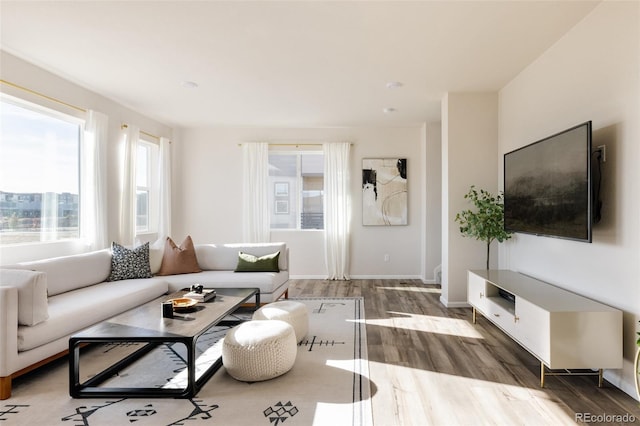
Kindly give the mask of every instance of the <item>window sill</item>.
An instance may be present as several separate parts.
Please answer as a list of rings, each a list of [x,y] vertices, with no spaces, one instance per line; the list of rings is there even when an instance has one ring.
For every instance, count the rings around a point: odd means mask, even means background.
[[[147,242],[152,243],[156,241],[158,237],[158,233],[157,232],[148,232],[136,233],[135,239],[136,245],[143,244]]]
[[[63,256],[87,252],[88,248],[83,239],[70,239],[65,240],[37,242],[33,242],[5,245],[0,246],[0,260],[2,265],[7,265],[21,262],[38,260],[53,257]]]
[[[272,232],[324,232],[324,229],[300,229],[280,228],[276,228],[269,230]]]

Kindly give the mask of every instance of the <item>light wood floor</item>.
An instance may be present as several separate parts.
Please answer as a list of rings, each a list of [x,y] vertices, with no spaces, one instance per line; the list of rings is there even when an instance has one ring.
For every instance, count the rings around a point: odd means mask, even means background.
[[[376,426],[417,425],[553,425],[576,424],[576,413],[589,413],[593,416],[630,414],[640,423],[640,408],[637,401],[606,382],[603,388],[597,388],[597,377],[547,377],[544,389],[539,386],[540,362],[479,315],[476,326],[471,323],[471,309],[447,309],[439,301],[439,286],[423,285],[419,280],[354,280],[348,281],[290,280],[289,297],[315,296],[336,297],[361,296],[365,297],[365,308],[374,422]],[[612,424],[610,420],[602,423]]]

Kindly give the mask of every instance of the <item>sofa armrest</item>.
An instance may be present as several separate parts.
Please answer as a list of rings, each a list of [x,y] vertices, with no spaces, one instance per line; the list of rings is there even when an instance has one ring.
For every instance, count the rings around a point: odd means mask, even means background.
[[[16,288],[18,293],[17,307],[18,311],[18,324],[29,326],[35,325],[48,319],[47,277],[44,272],[15,269],[0,269],[0,288],[5,287]]]
[[[285,254],[286,264],[285,262],[286,268],[282,270],[285,270],[290,271],[290,262],[289,251],[289,247],[286,247],[285,250]]]
[[[18,292],[17,288],[11,287],[0,287],[0,377],[4,377],[9,375],[13,372],[10,368],[12,367],[13,361],[17,356],[18,305]]]

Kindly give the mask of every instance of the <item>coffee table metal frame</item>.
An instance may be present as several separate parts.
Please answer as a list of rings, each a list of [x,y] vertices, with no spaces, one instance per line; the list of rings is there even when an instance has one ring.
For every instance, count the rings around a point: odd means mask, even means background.
[[[69,341],[69,393],[74,398],[121,397],[159,398],[161,397],[190,398],[196,395],[209,378],[223,365],[220,357],[196,378],[196,343],[198,338],[213,326],[220,325],[238,325],[242,320],[222,320],[228,315],[232,313],[255,296],[255,311],[260,305],[260,293],[258,288],[243,288],[241,289],[216,289],[217,297],[213,300],[196,305],[196,311],[188,314],[176,314],[175,319],[161,318],[161,303],[169,299],[182,296],[188,291],[181,291],[164,296],[90,327],[72,336]],[[183,388],[151,388],[103,387],[97,386],[163,343],[183,343],[187,351],[186,367],[187,371],[187,386]],[[83,345],[95,343],[115,343],[118,342],[139,342],[147,344],[84,382],[80,384],[80,350]]]

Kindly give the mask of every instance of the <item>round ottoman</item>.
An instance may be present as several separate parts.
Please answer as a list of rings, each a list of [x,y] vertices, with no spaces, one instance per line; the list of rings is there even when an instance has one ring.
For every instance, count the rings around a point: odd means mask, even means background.
[[[222,362],[228,373],[237,380],[251,382],[267,380],[281,375],[287,372],[293,367],[297,353],[297,344],[293,327],[284,321],[248,321],[231,329],[224,338],[222,348]]]
[[[308,310],[305,304],[294,301],[287,300],[275,302],[265,305],[257,310],[253,315],[253,320],[279,320],[284,321],[292,325],[295,331],[296,341],[299,342],[305,337],[308,331]]]

